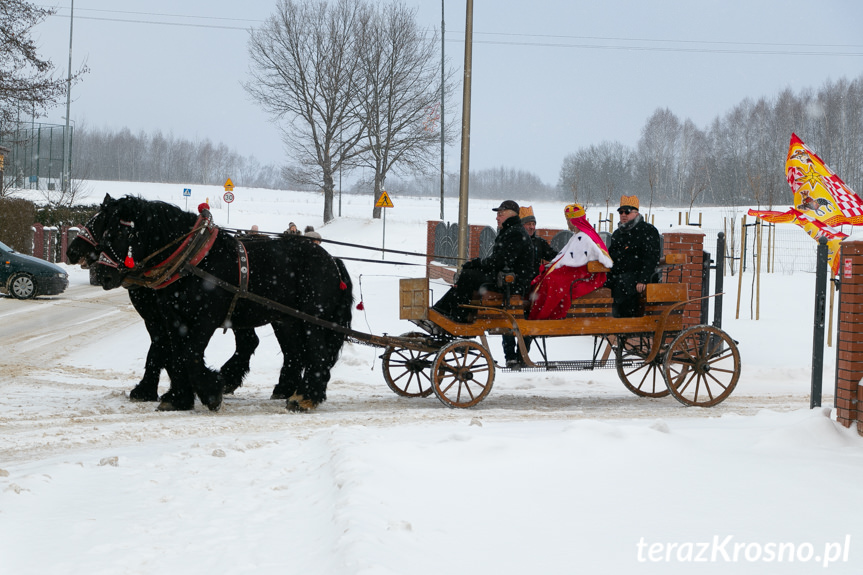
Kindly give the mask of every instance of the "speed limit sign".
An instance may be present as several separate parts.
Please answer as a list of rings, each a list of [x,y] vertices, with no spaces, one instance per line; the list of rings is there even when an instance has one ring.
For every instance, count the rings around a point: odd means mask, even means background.
[[[230,192],[225,192],[224,197],[223,195],[224,200],[226,203],[230,203],[234,201],[234,195],[233,193],[229,191]]]

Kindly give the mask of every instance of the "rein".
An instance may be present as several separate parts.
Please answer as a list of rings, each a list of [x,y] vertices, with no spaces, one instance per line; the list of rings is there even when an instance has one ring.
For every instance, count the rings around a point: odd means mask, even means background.
[[[346,335],[360,342],[379,347],[396,346],[419,351],[431,352],[437,349],[409,339],[375,335],[357,331],[334,322],[327,321],[242,289],[211,274],[188,262],[184,267],[184,271],[197,276],[233,294],[237,297],[246,299],[263,306],[315,325],[323,327]]]
[[[374,251],[426,258],[430,258],[434,260],[449,259],[456,260],[463,259],[467,260],[471,258],[460,258],[457,256],[446,256],[434,254],[421,253],[383,248],[323,238],[314,238],[314,241],[329,243],[344,246]],[[258,231],[253,235],[264,236],[281,237],[295,239],[300,239],[304,241],[312,241],[312,239],[306,236],[296,235],[288,235],[272,232],[262,232]],[[222,229],[235,234],[248,234],[248,230],[223,227]],[[371,260],[356,260],[359,261],[369,261],[373,263],[392,263],[390,262]],[[398,264],[401,265],[426,265],[424,264]],[[242,240],[246,241],[249,237],[243,237]],[[342,259],[351,259],[347,258],[339,256]]]

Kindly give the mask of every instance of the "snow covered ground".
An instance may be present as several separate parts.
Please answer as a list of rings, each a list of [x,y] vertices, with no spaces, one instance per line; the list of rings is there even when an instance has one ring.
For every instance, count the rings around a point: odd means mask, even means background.
[[[491,395],[473,410],[446,409],[436,398],[407,399],[394,396],[382,379],[378,348],[348,344],[334,370],[327,401],[313,414],[286,413],[282,402],[268,400],[282,361],[270,327],[257,330],[262,340],[246,384],[214,415],[198,404],[194,412],[156,413],[153,404],[128,402],[126,395],[142,374],[148,338],[125,293],[89,286],[87,272],[70,266],[71,286],[63,295],[23,302],[0,297],[0,574],[232,573],[280,574],[601,573],[859,573],[863,565],[862,498],[845,498],[857,490],[863,464],[863,440],[831,419],[835,348],[825,350],[824,407],[809,410],[814,274],[763,276],[759,322],[749,319],[751,275],[744,275],[740,320],[735,319],[736,278],[727,277],[723,328],[739,342],[744,371],[732,398],[712,409],[685,408],[672,398],[644,399],[627,392],[614,371],[498,374]],[[218,224],[280,232],[291,222],[314,226],[326,238],[381,246],[383,221],[371,219],[371,198],[343,196],[343,218],[322,227],[320,195],[237,188],[229,212],[219,187],[195,186],[187,209],[209,198]],[[347,262],[365,311],[355,311],[353,328],[375,334],[408,332],[415,326],[397,318],[398,277],[421,277],[423,268]],[[439,216],[439,200],[395,197],[386,217],[386,248],[424,252],[426,221]],[[93,201],[129,193],[186,205],[180,185],[96,183],[90,191]],[[591,338],[556,340],[551,347],[559,359],[588,358]],[[562,202],[532,203],[541,226],[562,227]],[[219,366],[233,350],[233,336],[218,333],[207,352],[208,363]],[[470,222],[493,224],[492,201],[471,201]],[[662,232],[677,225],[677,210],[657,210],[656,223]],[[380,259],[379,253],[326,245],[336,255]],[[706,225],[719,227],[727,210],[704,210]],[[447,220],[457,220],[457,202],[447,199]],[[387,255],[386,260],[422,262],[418,257]],[[499,338],[491,338],[492,352],[502,360]]]

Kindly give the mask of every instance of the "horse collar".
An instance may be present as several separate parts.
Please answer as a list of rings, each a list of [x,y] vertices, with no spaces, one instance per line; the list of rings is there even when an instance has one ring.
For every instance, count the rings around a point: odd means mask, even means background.
[[[170,256],[160,263],[155,265],[143,272],[143,276],[150,279],[147,283],[148,287],[159,289],[166,287],[184,275],[182,268],[186,266],[195,266],[205,258],[214,243],[219,231],[218,227],[213,224],[212,216],[208,210],[203,210],[194,225],[192,230],[181,244]]]

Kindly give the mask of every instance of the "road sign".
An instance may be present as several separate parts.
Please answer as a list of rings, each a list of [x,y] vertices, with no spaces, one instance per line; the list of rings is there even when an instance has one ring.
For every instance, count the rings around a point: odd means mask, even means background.
[[[234,195],[231,191],[226,191],[223,197],[224,201],[229,204],[234,201]]]
[[[234,185],[230,178],[228,178],[223,186],[227,193],[233,191]]]
[[[184,188],[183,191],[183,195],[184,197],[188,197],[191,196],[191,189],[189,188]]]
[[[375,207],[390,208],[394,207],[394,206],[387,192],[382,190],[381,195],[375,204]]]

